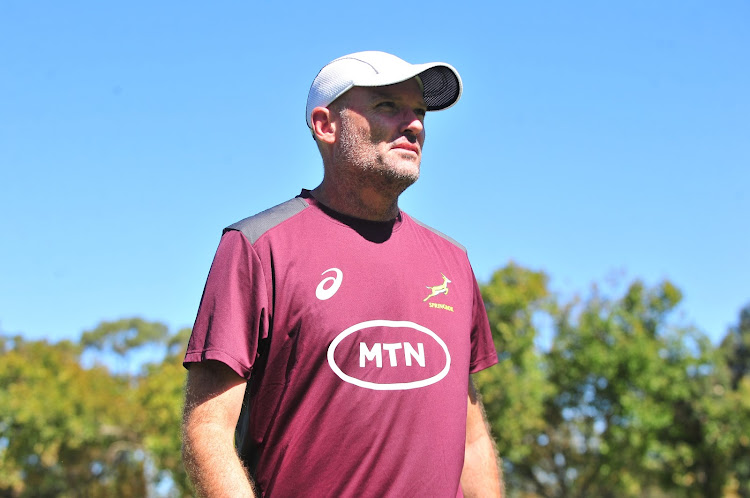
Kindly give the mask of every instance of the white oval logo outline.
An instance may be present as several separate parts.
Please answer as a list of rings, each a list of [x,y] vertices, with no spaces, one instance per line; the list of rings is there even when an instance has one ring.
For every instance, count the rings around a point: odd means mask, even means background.
[[[424,387],[439,382],[448,374],[450,368],[451,360],[447,346],[442,339],[429,329],[413,322],[407,321],[371,320],[354,325],[341,332],[331,343],[328,348],[327,357],[329,365],[336,375],[344,381],[361,387],[373,390],[406,390]],[[334,359],[335,350],[339,343],[348,336],[360,330],[377,326],[394,328],[396,327],[411,328],[431,336],[444,350],[446,357],[446,364],[442,371],[432,377],[422,380],[410,382],[380,384],[361,380],[347,375],[339,368]]]
[[[322,280],[318,285],[316,289],[316,297],[321,301],[329,299],[337,292],[341,285],[343,274],[341,270],[337,268],[330,268],[322,273],[321,276],[332,271],[336,273],[336,277],[330,276]],[[324,289],[324,285],[331,280],[334,283],[328,289]]]

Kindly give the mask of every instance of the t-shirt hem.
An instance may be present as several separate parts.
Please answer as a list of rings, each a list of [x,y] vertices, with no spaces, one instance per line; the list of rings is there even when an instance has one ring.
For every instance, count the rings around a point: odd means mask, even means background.
[[[229,354],[221,350],[204,350],[206,351],[187,352],[182,365],[188,370],[190,364],[204,362],[210,360],[218,361],[226,365],[240,376],[246,379],[249,379],[252,369],[252,367],[248,367],[243,365]]]
[[[480,371],[490,367],[498,363],[499,361],[497,353],[493,352],[471,363],[470,368],[470,373],[473,374]]]

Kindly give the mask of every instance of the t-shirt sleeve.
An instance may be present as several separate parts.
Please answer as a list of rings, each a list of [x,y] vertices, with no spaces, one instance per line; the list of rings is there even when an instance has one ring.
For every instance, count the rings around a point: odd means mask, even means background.
[[[475,373],[498,363],[498,356],[494,344],[486,311],[479,286],[475,277],[474,279],[473,318],[471,332],[471,348],[470,373]]]
[[[183,364],[188,369],[192,363],[214,360],[224,363],[242,377],[249,379],[258,351],[259,340],[268,332],[268,298],[261,261],[247,238],[240,232],[231,230],[225,233],[221,240],[209,273]]]

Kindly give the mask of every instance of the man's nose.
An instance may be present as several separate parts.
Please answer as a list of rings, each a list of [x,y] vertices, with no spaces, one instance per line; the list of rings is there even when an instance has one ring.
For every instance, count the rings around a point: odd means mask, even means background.
[[[404,120],[402,131],[405,133],[410,133],[419,136],[424,130],[424,125],[422,121],[418,115],[412,110],[405,111]]]

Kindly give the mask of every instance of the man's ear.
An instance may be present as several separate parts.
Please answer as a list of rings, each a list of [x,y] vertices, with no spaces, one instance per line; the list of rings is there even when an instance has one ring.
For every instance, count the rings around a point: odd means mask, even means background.
[[[324,107],[315,107],[311,114],[312,131],[316,139],[322,142],[332,144],[335,142],[335,135],[337,123],[333,121],[334,116],[332,111],[328,108]]]

